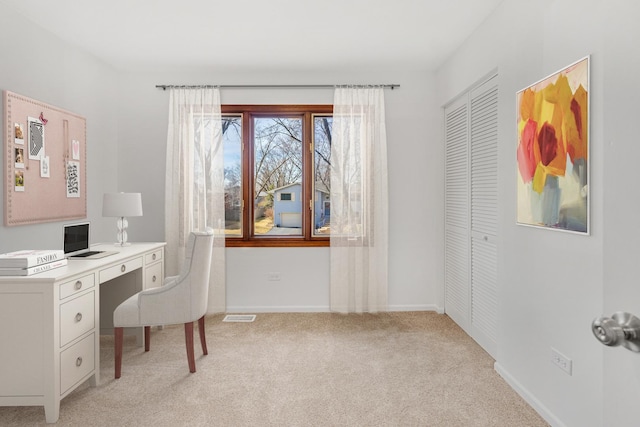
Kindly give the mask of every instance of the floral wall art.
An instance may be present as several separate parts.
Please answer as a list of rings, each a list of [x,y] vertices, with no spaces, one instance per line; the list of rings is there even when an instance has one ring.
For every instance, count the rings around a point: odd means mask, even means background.
[[[586,57],[517,93],[518,129],[517,163],[518,167],[517,198],[517,220],[518,224],[589,234],[589,119],[588,109],[589,89],[589,57]]]

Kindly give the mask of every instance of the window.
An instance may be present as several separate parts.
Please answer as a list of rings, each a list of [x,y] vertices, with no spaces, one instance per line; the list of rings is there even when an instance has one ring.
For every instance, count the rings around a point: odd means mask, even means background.
[[[222,121],[224,156],[224,187],[225,195],[224,199],[225,207],[225,237],[233,237],[242,236],[242,208],[243,204],[242,189],[242,120],[241,116],[223,116]]]
[[[326,236],[330,235],[330,194],[331,182],[330,178],[331,156],[332,116],[315,114],[313,118],[314,131],[313,136],[313,156],[314,166],[313,175],[314,195],[313,199],[314,225],[313,232],[314,236]]]
[[[226,246],[328,246],[330,233],[330,191],[332,106],[323,105],[303,106],[270,106],[222,105],[224,151]]]

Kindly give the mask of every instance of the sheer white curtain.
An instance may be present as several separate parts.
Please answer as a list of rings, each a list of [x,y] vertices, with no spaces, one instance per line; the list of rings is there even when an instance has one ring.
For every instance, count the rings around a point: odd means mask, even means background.
[[[383,88],[371,87],[350,87],[346,88],[336,88],[334,97],[333,132],[331,155],[331,245],[330,250],[331,310],[342,313],[387,311],[388,265],[388,198],[387,155]]]
[[[176,275],[184,258],[184,252],[190,231],[210,228],[214,229],[214,243],[208,303],[208,313],[224,312],[226,308],[225,279],[224,191],[223,146],[221,119],[220,94],[217,88],[178,88],[170,90],[170,98],[166,166],[165,210],[166,258],[166,272],[168,276]]]

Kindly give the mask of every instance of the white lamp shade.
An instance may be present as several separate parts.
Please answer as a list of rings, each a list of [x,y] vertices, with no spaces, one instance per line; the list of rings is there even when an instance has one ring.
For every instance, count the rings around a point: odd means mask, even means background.
[[[105,193],[103,199],[103,205],[102,216],[107,217],[127,217],[142,216],[143,214],[141,198],[141,193]]]

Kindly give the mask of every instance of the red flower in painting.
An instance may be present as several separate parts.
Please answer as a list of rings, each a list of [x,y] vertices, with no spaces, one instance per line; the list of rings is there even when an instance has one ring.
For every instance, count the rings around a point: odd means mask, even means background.
[[[581,107],[579,103],[577,102],[575,98],[571,100],[570,108],[572,112],[574,117],[579,138],[582,139],[584,138],[584,135],[582,135],[582,130],[583,126],[582,121],[582,116]]]
[[[529,118],[522,131],[520,142],[517,153],[517,159],[520,172],[522,178],[525,183],[530,182],[533,178],[535,173],[536,165],[534,150],[534,144],[537,127],[537,123]]]
[[[558,143],[554,127],[547,122],[545,122],[540,130],[538,137],[538,143],[540,148],[541,162],[544,166],[548,166],[553,160],[557,154],[557,147]]]
[[[578,159],[586,157],[586,150],[584,147],[587,145],[583,143],[586,139],[583,133],[582,107],[575,97],[571,101],[570,108],[572,115],[568,115],[566,120],[570,121],[573,116],[575,126],[575,130],[577,133],[577,139],[572,131],[573,127],[566,126],[570,129],[567,133],[569,137],[568,140],[567,151],[574,163]]]

